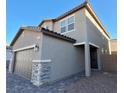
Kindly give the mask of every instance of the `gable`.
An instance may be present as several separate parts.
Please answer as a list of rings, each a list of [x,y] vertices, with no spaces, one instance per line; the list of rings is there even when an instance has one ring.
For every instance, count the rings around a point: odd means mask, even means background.
[[[28,30],[23,30],[21,34],[17,37],[15,42],[13,44],[13,49],[16,49],[28,46],[32,45],[37,43],[38,39],[39,39],[43,36],[41,34],[43,33],[40,33]]]
[[[53,31],[51,31],[47,29],[39,27],[31,26],[27,26],[29,27],[21,27],[12,41],[10,45],[10,46],[14,46],[17,41],[19,40],[19,43],[15,45],[20,45],[27,42],[27,44],[30,44],[30,42],[34,41],[34,43],[37,43],[38,39],[41,39],[39,37],[43,34],[45,34],[53,37],[62,39],[70,42],[74,43],[77,41],[75,39],[68,37],[59,33],[57,33]]]
[[[86,7],[85,8],[85,16],[94,24],[105,37],[109,40],[110,40],[110,38],[109,34],[108,34],[100,21],[93,10],[92,9],[89,3],[88,3]]]
[[[44,21],[40,27],[49,29],[49,30],[53,31],[53,21]]]
[[[101,33],[108,39],[110,39],[110,38],[109,34],[108,34],[100,21],[91,7],[89,3],[85,1],[83,4],[81,4],[78,6],[67,12],[62,15],[61,15],[58,17],[54,19],[50,19],[55,23],[57,23],[59,21],[64,19],[72,14],[73,14],[80,10],[84,8],[86,9],[86,12],[85,14],[88,18],[89,16],[89,19],[93,22],[91,23],[95,24],[95,25],[99,30],[100,28]],[[44,20],[43,22],[45,22]],[[46,21],[47,21],[47,20],[46,19]],[[54,28],[54,30],[55,30],[55,29]]]

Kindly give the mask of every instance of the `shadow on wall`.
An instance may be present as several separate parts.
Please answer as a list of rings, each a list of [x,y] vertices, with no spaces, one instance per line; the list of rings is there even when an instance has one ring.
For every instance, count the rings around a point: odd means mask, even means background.
[[[103,71],[112,72],[113,73],[117,73],[117,52],[112,52],[112,54],[110,55],[108,54],[103,56],[102,59],[103,67]]]

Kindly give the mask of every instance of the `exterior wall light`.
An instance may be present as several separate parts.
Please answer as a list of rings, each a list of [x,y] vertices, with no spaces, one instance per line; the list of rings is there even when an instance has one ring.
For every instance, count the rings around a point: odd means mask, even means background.
[[[40,51],[39,50],[39,46],[37,45],[35,45],[34,50],[36,52]]]

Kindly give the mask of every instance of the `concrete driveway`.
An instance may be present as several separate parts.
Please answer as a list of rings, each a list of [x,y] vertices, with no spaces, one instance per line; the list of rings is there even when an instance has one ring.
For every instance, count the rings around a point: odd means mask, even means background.
[[[116,74],[112,74],[103,72],[93,72],[91,77],[86,78],[85,76],[80,73],[75,76],[68,78],[64,80],[62,80],[53,84],[47,85],[48,86],[44,85],[46,86],[37,87],[33,85],[29,81],[23,78],[16,75],[7,73],[7,93],[117,93],[117,79],[116,81],[117,77]]]

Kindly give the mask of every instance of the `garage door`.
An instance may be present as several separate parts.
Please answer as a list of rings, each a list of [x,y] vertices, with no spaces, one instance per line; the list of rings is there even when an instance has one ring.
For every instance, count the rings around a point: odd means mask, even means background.
[[[32,49],[27,49],[29,50],[20,51],[16,52],[15,63],[15,68],[14,73],[18,74],[18,75],[28,79],[31,79],[32,66],[32,62],[34,53],[34,50]]]

